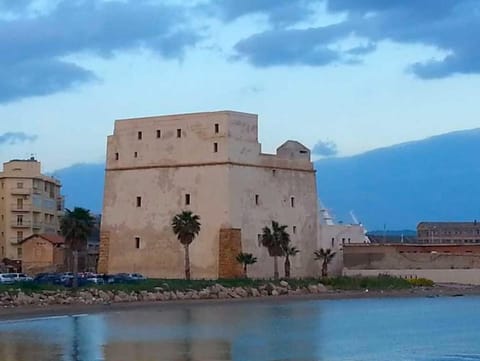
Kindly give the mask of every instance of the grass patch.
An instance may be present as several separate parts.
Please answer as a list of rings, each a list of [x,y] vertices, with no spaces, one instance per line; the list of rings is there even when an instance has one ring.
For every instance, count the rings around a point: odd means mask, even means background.
[[[260,279],[230,279],[208,280],[192,280],[188,281],[183,279],[150,279],[142,281],[122,284],[92,285],[88,285],[79,289],[90,289],[94,288],[106,291],[118,292],[121,291],[128,293],[133,292],[148,291],[150,292],[160,288],[166,291],[181,291],[194,290],[198,291],[214,285],[219,284],[227,288],[242,287],[246,288],[251,287],[257,288],[268,283],[279,285],[281,280],[277,281]],[[407,279],[385,275],[381,275],[376,277],[343,277],[291,279],[286,280],[292,288],[303,288],[321,283],[333,289],[340,290],[362,290],[366,289],[375,290],[387,290],[406,289],[414,287],[430,287],[434,285],[431,280],[421,278],[413,279]],[[57,285],[41,285],[28,282],[11,285],[0,285],[0,293],[6,292],[11,293],[15,293],[19,291],[29,294],[37,292],[50,291],[61,291],[70,290],[72,289]]]
[[[415,286],[407,280],[403,278],[386,275],[381,275],[374,277],[336,277],[323,279],[322,283],[335,289],[342,290],[359,290],[364,289],[381,290],[407,289]]]

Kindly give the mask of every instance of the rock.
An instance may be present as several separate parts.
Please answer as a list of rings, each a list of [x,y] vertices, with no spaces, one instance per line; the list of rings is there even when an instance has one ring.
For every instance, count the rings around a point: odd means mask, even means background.
[[[176,294],[177,299],[181,300],[185,299],[185,296],[183,292],[177,291]]]
[[[260,293],[256,288],[252,288],[251,291],[252,298],[253,297],[260,297]]]
[[[261,290],[260,293],[260,295],[263,297],[265,297],[269,295],[268,291],[264,289],[265,290]]]
[[[198,292],[198,294],[199,298],[202,299],[206,299],[210,298],[210,292],[206,289],[204,289]]]
[[[192,291],[192,299],[196,299],[194,300],[200,299],[199,292],[195,291]]]
[[[320,282],[317,286],[318,291],[319,293],[326,292],[328,291],[327,287],[321,283]]]
[[[155,300],[158,301],[163,301],[164,299],[164,294],[160,292],[157,292],[153,295],[155,296]]]
[[[278,296],[279,294],[279,292],[275,289],[271,291],[271,295],[274,296]]]
[[[165,290],[161,287],[154,287],[154,291],[158,292],[162,292]]]
[[[170,299],[172,300],[176,300],[178,299],[176,293],[172,291],[171,293],[170,291]]]
[[[239,296],[243,298],[244,298],[248,297],[248,293],[245,289],[241,287],[236,287],[238,288],[235,288],[234,292]]]
[[[272,283],[268,283],[265,288],[265,290],[269,293],[267,294],[271,294],[274,289],[275,291],[276,286]]]
[[[308,288],[309,293],[315,294],[318,293],[318,287],[315,285],[309,285]]]
[[[289,286],[288,282],[284,280],[280,281],[280,286],[286,288],[290,287]]]
[[[170,292],[166,291],[164,292],[163,293],[163,299],[168,301],[169,299],[170,301],[171,297]]]
[[[277,287],[276,290],[280,295],[283,295],[288,294],[288,288],[284,287]]]
[[[227,292],[223,291],[222,291],[218,293],[218,298],[220,299],[224,299],[229,298],[229,296]]]
[[[19,292],[16,297],[14,301],[15,304],[18,305],[27,305],[32,303],[33,302],[33,298],[27,295],[22,292]]]

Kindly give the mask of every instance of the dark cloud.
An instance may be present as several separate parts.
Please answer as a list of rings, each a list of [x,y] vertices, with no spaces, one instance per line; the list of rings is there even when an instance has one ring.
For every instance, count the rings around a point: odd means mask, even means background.
[[[206,6],[209,11],[217,15],[225,21],[231,21],[243,16],[251,14],[265,14],[273,24],[284,25],[298,22],[308,18],[313,14],[311,6],[312,1],[302,0],[218,0],[214,0]]]
[[[330,157],[328,156],[334,156],[338,154],[338,150],[337,145],[333,142],[328,140],[326,141],[319,140],[317,144],[313,147],[312,152],[314,155]]]
[[[28,142],[32,142],[36,140],[38,136],[34,135],[29,135],[23,132],[6,132],[8,133],[0,134],[0,145],[7,144],[12,144]]]
[[[62,0],[52,12],[34,17],[23,17],[0,21],[0,97],[0,101],[12,100],[28,96],[54,93],[96,78],[91,72],[61,58],[72,54],[87,53],[105,57],[113,56],[119,51],[135,48],[147,48],[166,58],[181,58],[186,48],[193,45],[199,40],[199,36],[191,29],[181,25],[188,23],[184,8],[163,5],[142,0],[117,1],[77,0]]]
[[[305,29],[286,28],[276,28],[264,33],[260,33],[239,41],[235,47],[237,58],[245,59],[256,66],[287,65],[298,64],[324,66],[332,62],[357,63],[365,55],[375,50],[379,42],[386,40],[407,44],[422,44],[435,47],[449,55],[442,59],[433,59],[424,63],[412,64],[409,68],[416,76],[427,79],[445,77],[458,73],[468,74],[480,72],[480,0],[404,0],[400,1],[386,0],[327,0],[327,10],[333,13],[341,13],[346,15],[345,20],[335,25]],[[367,41],[368,45],[363,45],[340,51],[333,51],[338,41],[353,36]],[[276,11],[273,7],[272,14]]]

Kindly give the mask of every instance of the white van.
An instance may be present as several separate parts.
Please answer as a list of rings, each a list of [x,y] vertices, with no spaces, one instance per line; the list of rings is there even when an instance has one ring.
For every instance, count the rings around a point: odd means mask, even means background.
[[[0,273],[0,284],[12,284],[15,282],[16,278],[16,274],[12,273]]]

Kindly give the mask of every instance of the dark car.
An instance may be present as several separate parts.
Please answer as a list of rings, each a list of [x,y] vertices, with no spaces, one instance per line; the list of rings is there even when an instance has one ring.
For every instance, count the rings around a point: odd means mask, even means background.
[[[107,283],[111,284],[112,283],[136,283],[140,280],[136,277],[132,277],[132,275],[131,274],[123,273],[118,273],[120,274],[116,274],[108,276],[107,277]]]
[[[39,273],[41,274],[37,274],[33,280],[34,283],[39,284],[45,284],[60,285],[62,284],[62,280],[60,275],[59,274],[51,273]]]

